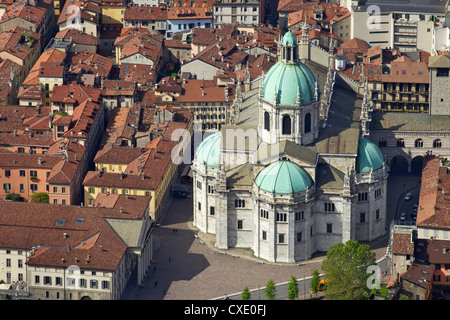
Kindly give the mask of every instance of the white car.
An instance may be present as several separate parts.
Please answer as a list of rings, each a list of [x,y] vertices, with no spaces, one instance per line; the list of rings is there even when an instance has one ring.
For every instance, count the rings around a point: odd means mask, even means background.
[[[405,200],[408,201],[412,198],[412,194],[411,193],[407,193],[405,197]]]
[[[404,211],[402,214],[401,212],[400,221],[405,221],[406,219],[406,214]]]

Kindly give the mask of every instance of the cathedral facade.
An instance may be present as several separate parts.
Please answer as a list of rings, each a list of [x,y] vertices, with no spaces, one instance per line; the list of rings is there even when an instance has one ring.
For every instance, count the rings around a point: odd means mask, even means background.
[[[325,252],[334,244],[349,240],[370,241],[386,234],[386,199],[388,169],[378,147],[362,135],[359,122],[338,126],[328,126],[324,124],[319,96],[319,84],[313,73],[299,58],[302,48],[294,34],[288,30],[279,42],[279,60],[262,79],[261,84],[254,94],[258,97],[253,104],[247,106],[249,116],[240,118],[254,118],[258,121],[242,121],[223,126],[219,132],[210,135],[201,142],[196,151],[193,163],[193,225],[202,232],[216,235],[215,246],[220,249],[239,248],[249,248],[256,257],[275,262],[293,262],[308,259],[316,252]]]

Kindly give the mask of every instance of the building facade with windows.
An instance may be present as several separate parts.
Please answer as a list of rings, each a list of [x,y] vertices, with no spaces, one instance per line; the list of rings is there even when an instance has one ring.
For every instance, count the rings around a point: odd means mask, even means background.
[[[46,204],[11,202],[2,202],[0,212],[1,230],[2,236],[0,240],[0,279],[23,296],[33,299],[50,300],[119,300],[133,271],[137,270],[137,284],[141,284],[152,260],[152,239],[153,221],[148,219],[148,207],[149,197],[129,197],[121,196],[110,200],[99,201],[95,208]]]
[[[193,188],[194,226],[201,231],[215,235],[215,244],[219,249],[240,248],[251,249],[256,257],[276,262],[293,262],[311,258],[316,251],[327,251],[333,244],[350,240],[369,241],[384,235],[386,231],[386,186],[388,170],[379,148],[372,142],[362,137],[359,126],[343,125],[331,122],[339,120],[330,117],[326,126],[320,99],[319,84],[311,70],[297,58],[300,46],[294,33],[288,31],[278,46],[279,60],[261,80],[261,86],[255,81],[244,97],[243,107],[230,124],[224,125],[219,132],[207,136],[197,148],[193,165]],[[360,112],[352,108],[348,112]]]

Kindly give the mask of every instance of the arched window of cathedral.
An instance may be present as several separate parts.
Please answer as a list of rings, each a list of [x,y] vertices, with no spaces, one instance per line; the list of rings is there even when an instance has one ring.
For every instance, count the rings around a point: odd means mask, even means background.
[[[386,139],[384,138],[386,137],[381,137],[378,142],[380,148],[381,147],[386,147],[387,143]]]
[[[268,131],[270,131],[270,116],[268,112],[266,111],[264,114],[264,129]]]
[[[442,143],[440,139],[437,139],[433,141],[433,148],[440,148],[442,147]]]
[[[418,148],[422,148],[423,146],[423,140],[419,138],[419,140],[418,138],[415,142],[415,147]]]
[[[284,115],[282,121],[282,134],[286,135],[290,135],[291,133],[291,120],[290,116],[286,115]]]
[[[397,140],[397,147],[403,147],[404,149],[405,145],[405,141],[401,138]]]
[[[304,124],[304,129],[305,133],[307,133],[311,131],[311,115],[312,114],[308,113],[305,115]]]

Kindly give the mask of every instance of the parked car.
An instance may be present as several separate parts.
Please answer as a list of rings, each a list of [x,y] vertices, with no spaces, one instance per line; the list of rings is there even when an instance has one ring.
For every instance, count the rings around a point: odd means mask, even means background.
[[[413,212],[417,212],[418,208],[418,205],[417,204],[413,206]]]
[[[406,219],[406,214],[404,211],[402,214],[401,212],[400,221],[405,221]]]
[[[411,218],[412,224],[416,224],[416,216],[414,216]]]
[[[411,193],[407,193],[405,197],[406,202],[407,201],[411,200],[412,196],[412,194]]]

